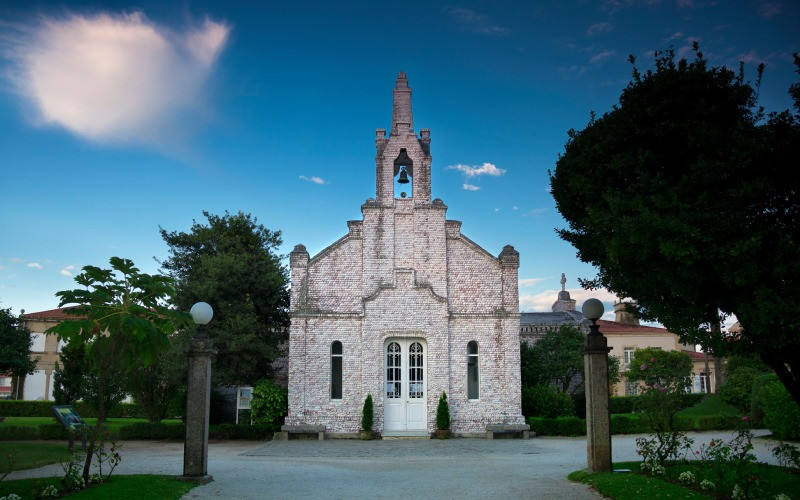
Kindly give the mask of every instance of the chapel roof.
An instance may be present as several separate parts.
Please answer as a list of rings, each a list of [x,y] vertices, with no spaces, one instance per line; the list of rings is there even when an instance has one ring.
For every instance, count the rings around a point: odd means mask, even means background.
[[[75,316],[68,315],[65,311],[70,308],[58,308],[49,310],[20,314],[20,318],[24,320],[53,320],[60,321],[68,319],[75,319]]]

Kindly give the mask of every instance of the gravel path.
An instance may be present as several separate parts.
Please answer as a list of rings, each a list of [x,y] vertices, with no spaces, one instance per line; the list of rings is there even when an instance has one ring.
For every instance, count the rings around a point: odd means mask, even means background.
[[[427,440],[380,440],[370,441],[346,440],[249,442],[231,441],[210,443],[208,469],[215,481],[194,489],[184,498],[191,499],[214,498],[252,499],[261,498],[293,499],[304,498],[394,498],[398,497],[443,498],[549,498],[592,499],[601,497],[583,485],[569,482],[566,474],[586,467],[586,438],[539,437],[528,440],[491,440],[475,439]],[[179,476],[182,472],[183,443],[136,441],[125,443],[122,449],[123,461],[114,473],[123,474],[153,473]],[[635,443],[636,435],[614,436],[612,446],[614,462],[636,460]],[[8,479],[51,476],[64,474],[58,464],[11,474]],[[769,450],[777,443],[761,439],[754,439],[755,452],[760,461],[775,463]],[[690,433],[698,445],[716,439],[730,439],[730,432]]]

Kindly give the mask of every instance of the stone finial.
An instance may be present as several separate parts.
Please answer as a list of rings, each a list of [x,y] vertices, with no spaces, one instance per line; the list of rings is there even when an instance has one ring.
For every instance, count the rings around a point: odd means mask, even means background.
[[[637,304],[634,302],[625,302],[621,301],[614,304],[615,321],[620,323],[634,325],[640,325],[639,320],[634,311],[636,310]]]
[[[562,286],[562,292],[566,291],[565,288],[566,281],[565,274],[565,273],[562,273],[560,282]]]
[[[396,82],[393,94],[393,115],[392,120],[391,135],[395,135],[413,133],[413,123],[411,101],[411,90],[408,85],[408,81],[404,72],[400,72]]]

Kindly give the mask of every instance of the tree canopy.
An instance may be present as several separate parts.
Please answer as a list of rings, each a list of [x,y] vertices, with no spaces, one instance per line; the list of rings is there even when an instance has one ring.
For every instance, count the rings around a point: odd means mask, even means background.
[[[30,358],[30,349],[32,342],[29,330],[22,325],[17,317],[12,314],[10,308],[4,309],[0,308],[0,373],[9,373],[16,377],[23,376],[34,372],[36,365],[35,360]]]
[[[597,277],[582,284],[590,288],[605,287],[619,296],[637,299],[640,317],[659,321],[687,342],[701,343],[719,353],[730,343],[755,352],[777,373],[795,399],[800,402],[800,313],[800,176],[788,175],[800,156],[800,84],[789,88],[797,111],[766,114],[756,104],[763,66],[759,66],[756,84],[745,81],[743,65],[737,73],[724,67],[709,67],[696,45],[694,61],[676,60],[672,50],[656,53],[655,69],[642,74],[634,66],[633,77],[612,110],[595,119],[594,114],[584,131],[569,130],[569,139],[550,178],[553,197],[570,228],[557,231],[578,250],[579,259],[597,266]],[[725,314],[735,314],[744,328],[738,342],[732,342],[713,328]]]
[[[584,357],[583,352],[586,335],[572,325],[562,325],[556,330],[547,331],[532,347],[523,342],[521,349],[521,369],[522,385],[526,386],[545,385],[553,385],[559,392],[571,394],[582,391],[584,382]],[[609,359],[609,383],[613,384],[619,381],[619,359],[611,355]]]
[[[256,218],[244,213],[214,215],[204,210],[207,225],[194,221],[190,232],[160,230],[162,237],[169,247],[170,257],[160,264],[176,281],[175,304],[182,309],[189,309],[194,302],[205,301],[214,308],[214,318],[206,327],[218,353],[213,364],[212,377],[216,383],[236,385],[253,385],[260,379],[271,376],[271,362],[280,355],[280,344],[288,338],[288,273],[276,250],[282,242],[280,231],[272,231],[257,222]]]
[[[88,395],[97,405],[97,423],[91,434],[83,472],[84,479],[87,483],[96,440],[106,415],[106,401],[110,395],[111,378],[135,365],[152,363],[159,353],[169,347],[168,335],[192,322],[188,313],[171,309],[168,305],[174,291],[172,279],[164,276],[141,273],[130,260],[112,256],[110,260],[111,269],[104,269],[93,266],[85,266],[75,280],[82,288],[57,292],[61,306],[74,305],[64,311],[75,319],[66,320],[48,329],[46,333],[54,333],[74,349],[85,348],[86,358],[94,365],[88,376],[92,377],[92,393]]]

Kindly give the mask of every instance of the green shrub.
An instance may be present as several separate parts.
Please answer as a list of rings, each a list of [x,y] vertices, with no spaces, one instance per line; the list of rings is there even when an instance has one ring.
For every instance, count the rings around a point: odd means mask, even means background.
[[[25,426],[12,426],[0,425],[0,440],[32,440],[39,439],[39,432],[37,428]]]
[[[550,435],[573,436],[586,435],[586,424],[585,420],[574,417],[560,417],[556,418],[534,417],[529,417],[526,422],[536,434],[541,436]]]
[[[120,437],[124,440],[149,440],[176,439],[180,440],[184,439],[185,433],[185,426],[181,424],[179,425],[160,422],[139,422],[120,427]]]
[[[681,409],[689,408],[694,406],[700,403],[711,395],[703,393],[681,393],[679,396],[681,403]]]
[[[753,382],[750,413],[751,424],[754,426],[759,426],[763,424],[764,418],[764,409],[763,409],[765,400],[764,387],[773,382],[779,381],[777,375],[773,373],[757,376]]]
[[[54,416],[50,407],[54,405],[53,401],[0,400],[0,415],[12,417],[49,417]],[[119,403],[108,412],[107,417],[110,418],[131,417],[142,418],[145,416],[139,405],[134,403]],[[84,418],[95,418],[97,413],[95,408],[84,402],[76,402],[73,405],[80,416]]]
[[[68,430],[60,423],[53,423],[51,424],[42,424],[38,426],[39,439],[62,440],[66,440],[68,437]],[[76,432],[76,440],[81,440],[81,431]]]
[[[763,398],[764,423],[769,430],[779,438],[793,440],[800,439],[800,408],[790,395],[781,382],[776,381],[766,385],[763,389],[764,399]]]
[[[531,429],[533,431],[539,436],[548,436],[557,435],[558,429],[555,418],[535,417],[528,417],[527,422]]]
[[[368,394],[365,400],[362,410],[361,430],[366,432],[370,432],[373,430],[374,422],[374,409],[373,402],[371,394]]]
[[[725,383],[719,389],[719,394],[723,401],[735,407],[744,413],[750,412],[751,406],[752,391],[754,380],[764,373],[752,367],[743,366],[730,373]]]
[[[251,410],[252,420],[254,424],[266,424],[280,427],[288,411],[288,393],[286,388],[278,385],[273,380],[263,380],[254,387],[251,403]]]
[[[638,396],[611,396],[609,403],[609,409],[611,414],[634,413],[634,406]]]
[[[698,423],[697,430],[701,431],[720,430],[733,430],[741,420],[741,416],[721,415],[703,415],[698,418]]]
[[[574,416],[574,406],[572,400],[568,394],[559,392],[551,386],[539,385],[534,386],[526,386],[522,388],[522,408],[523,414],[527,417],[540,417],[555,418],[565,416]]]
[[[637,415],[612,414],[610,419],[611,421],[611,434],[632,434],[647,433],[652,432],[648,420]]]
[[[247,425],[221,424],[209,432],[209,437],[215,439],[231,439],[254,440],[262,440],[271,438],[280,427],[268,424]]]
[[[443,391],[438,403],[436,415],[436,426],[437,430],[445,430],[450,429],[451,421],[449,409],[449,405],[447,399],[446,393]]]

